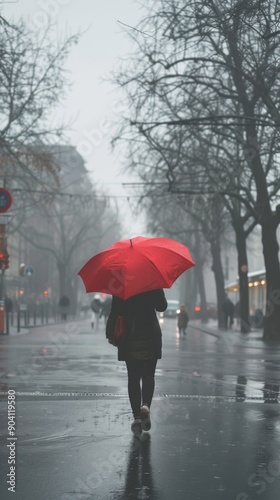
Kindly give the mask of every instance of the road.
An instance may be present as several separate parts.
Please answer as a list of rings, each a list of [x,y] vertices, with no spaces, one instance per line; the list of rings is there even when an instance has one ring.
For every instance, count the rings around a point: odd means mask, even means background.
[[[126,391],[126,372],[124,363],[117,362],[115,348],[106,343],[102,324],[99,332],[91,332],[89,320],[35,328],[24,334],[0,338],[0,387],[1,473],[0,498],[4,500],[11,498],[23,500],[122,500],[139,499],[162,500],[275,500],[279,498],[280,476],[280,416],[278,400],[280,375],[279,366],[280,350],[277,345],[270,346],[259,342],[245,342],[241,345],[214,337],[189,326],[186,338],[178,338],[175,320],[169,319],[163,323],[163,359],[158,362],[155,395],[152,408],[152,430],[138,438],[132,436],[130,426],[132,419]],[[8,435],[8,391],[15,391],[15,436]],[[15,455],[15,493],[8,490],[8,480],[10,449]],[[6,445],[14,443],[14,450]]]

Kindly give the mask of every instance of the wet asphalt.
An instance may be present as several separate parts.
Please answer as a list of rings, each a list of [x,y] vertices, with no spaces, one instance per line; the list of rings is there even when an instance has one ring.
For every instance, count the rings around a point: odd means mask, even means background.
[[[219,338],[197,329],[197,325],[189,326],[186,337],[179,337],[175,320],[169,319],[163,323],[163,358],[158,362],[155,393],[152,409],[152,430],[135,438],[130,429],[132,418],[126,391],[127,377],[124,363],[117,361],[115,348],[105,342],[104,324],[100,324],[98,331],[91,331],[89,318],[76,322],[31,329],[29,333],[0,337],[0,391],[1,471],[0,498],[4,500],[12,498],[24,500],[132,500],[136,499],[165,500],[278,500],[280,496],[280,408],[278,403],[280,378],[280,344],[266,344],[259,338],[224,332]],[[8,428],[8,395],[12,397],[15,390],[15,436],[10,436]],[[15,462],[15,492],[9,491],[8,476],[13,458]]]

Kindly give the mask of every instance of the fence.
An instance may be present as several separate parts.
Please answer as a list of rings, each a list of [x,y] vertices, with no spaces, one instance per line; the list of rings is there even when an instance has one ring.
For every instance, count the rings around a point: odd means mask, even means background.
[[[68,319],[70,315],[60,311],[58,307],[55,307],[48,304],[39,304],[41,305],[29,306],[19,306],[17,310],[13,310],[9,312],[6,311],[5,317],[6,321],[6,334],[10,334],[10,327],[16,327],[18,333],[22,328],[26,328],[45,325],[53,323],[57,323],[62,322]],[[72,320],[74,315],[71,315]]]

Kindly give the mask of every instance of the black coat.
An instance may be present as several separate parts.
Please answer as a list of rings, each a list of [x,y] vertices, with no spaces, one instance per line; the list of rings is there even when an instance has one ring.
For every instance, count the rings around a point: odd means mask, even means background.
[[[106,327],[106,338],[112,339],[115,322],[118,315],[123,315],[125,323],[125,338],[122,344],[118,349],[118,360],[123,361],[131,359],[139,359],[144,360],[161,358],[162,342],[162,334],[156,313],[156,311],[164,311],[167,307],[167,303],[163,289],[159,289],[136,295],[126,300],[123,300],[117,297],[113,297],[111,310]]]
[[[227,315],[232,316],[234,315],[234,305],[232,301],[228,298],[227,298],[224,303],[222,308],[223,312]]]

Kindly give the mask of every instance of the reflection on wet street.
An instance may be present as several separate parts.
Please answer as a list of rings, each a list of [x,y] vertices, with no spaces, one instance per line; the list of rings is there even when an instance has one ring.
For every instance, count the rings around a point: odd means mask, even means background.
[[[116,490],[115,500],[126,500],[134,497],[137,493],[137,498],[142,499],[159,500],[160,498],[155,488],[153,476],[151,457],[151,437],[149,433],[144,433],[139,437],[133,437],[131,443],[128,455],[127,467],[125,475],[125,480],[123,490],[120,494]]]

